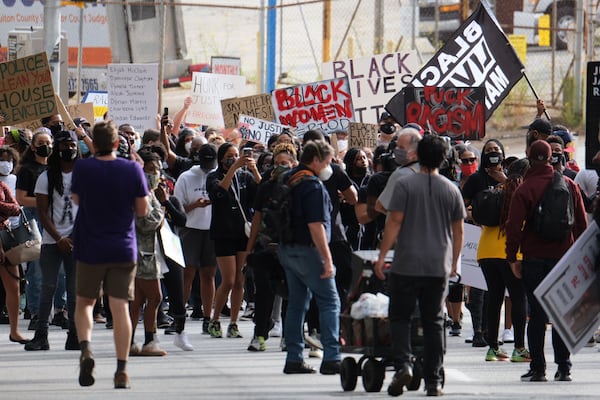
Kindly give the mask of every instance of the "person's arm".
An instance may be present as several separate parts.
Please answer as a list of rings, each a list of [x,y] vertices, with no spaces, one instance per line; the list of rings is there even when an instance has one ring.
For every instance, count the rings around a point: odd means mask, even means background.
[[[46,194],[36,193],[36,197],[37,211],[39,219],[44,231],[48,232],[55,241],[60,251],[66,254],[70,253],[72,251],[73,247],[72,239],[69,237],[61,236],[56,229],[56,227],[48,212],[49,206],[49,196]]]
[[[388,216],[385,226],[382,240],[380,243],[379,256],[374,266],[374,270],[377,277],[382,280],[385,280],[385,275],[383,271],[383,267],[385,262],[385,258],[388,252],[393,246],[401,229],[404,218],[404,212],[400,211],[391,211]]]
[[[15,199],[12,194],[10,189],[6,184],[2,183],[2,187],[4,195],[4,201],[0,202],[0,214],[2,217],[2,219],[6,219],[11,216],[16,216],[20,214],[20,206]]]
[[[353,185],[352,185],[347,188],[347,189],[342,191],[342,197],[345,202],[351,205],[355,205],[356,204],[358,199],[357,195],[357,191]]]
[[[167,130],[168,116],[162,116],[160,124],[160,141],[163,145],[167,151],[167,157],[166,162],[169,168],[173,168],[177,159],[177,156],[171,148]]]
[[[192,103],[192,98],[191,96],[187,96],[184,100],[184,104],[183,108],[176,113],[173,119],[173,129],[172,134],[176,137],[178,137],[179,132],[181,124],[184,120],[186,114],[190,107]]]
[[[91,154],[94,155],[95,153],[95,148],[92,139],[88,136],[83,127],[79,126],[77,127],[76,127],[75,131],[79,140],[83,140],[86,144]]]
[[[311,238],[317,250],[321,256],[323,260],[323,273],[319,276],[323,279],[334,277],[333,264],[332,257],[329,249],[326,232],[322,222],[318,221],[319,222],[314,222],[308,223],[309,233],[310,231]]]
[[[458,263],[461,252],[463,246],[464,238],[464,220],[460,219],[452,222],[452,268],[450,274],[451,278],[452,277],[456,276],[458,272]]]
[[[357,203],[354,208],[356,218],[359,223],[364,225],[369,223],[373,221],[373,220],[370,216],[367,203]]]
[[[138,217],[143,217],[147,215],[149,211],[149,201],[147,196],[142,196],[144,197],[137,197],[136,196],[134,205],[135,215]]]
[[[136,229],[138,229],[142,232],[151,232],[155,231],[160,227],[163,222],[164,217],[164,213],[160,204],[152,195],[147,196],[148,202],[148,206],[149,210],[146,216],[136,217]]]
[[[168,214],[170,218],[170,222],[175,226],[185,226],[187,220],[187,216],[185,211],[178,199],[174,196],[170,196],[164,184],[160,184],[155,191],[156,197],[159,202],[165,209],[165,214]]]
[[[27,195],[27,191],[25,190],[20,189],[16,189],[16,200],[18,204],[24,207],[29,207],[33,208],[36,207],[36,201],[35,197],[29,196]]]
[[[248,239],[246,249],[247,252],[252,252],[258,237],[258,233],[260,225],[262,221],[262,213],[259,211],[255,211],[252,219],[250,236]]]

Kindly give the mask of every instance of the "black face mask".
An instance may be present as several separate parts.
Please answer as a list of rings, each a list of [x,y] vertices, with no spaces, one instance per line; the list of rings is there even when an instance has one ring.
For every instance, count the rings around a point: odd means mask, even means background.
[[[35,148],[36,149],[35,151],[38,156],[43,157],[49,157],[52,152],[52,147],[51,147],[47,145],[43,145]]]
[[[496,152],[491,152],[483,155],[482,163],[484,168],[489,168],[497,166],[497,165],[502,163],[503,159],[502,153]]]
[[[61,122],[58,123],[50,126],[49,127],[49,128],[53,136],[56,136],[59,132],[63,131],[64,124]]]
[[[563,154],[556,153],[552,153],[551,162],[552,165],[556,165],[560,164],[565,165],[564,156]]]
[[[59,151],[59,156],[62,161],[69,162],[74,161],[77,157],[77,149],[64,149],[66,150]]]

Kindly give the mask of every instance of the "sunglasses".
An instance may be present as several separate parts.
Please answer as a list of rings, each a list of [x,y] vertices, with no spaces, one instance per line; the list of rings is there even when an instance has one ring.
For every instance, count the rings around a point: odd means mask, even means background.
[[[462,158],[461,161],[464,164],[469,164],[473,163],[477,160],[476,157],[473,157],[469,158]]]

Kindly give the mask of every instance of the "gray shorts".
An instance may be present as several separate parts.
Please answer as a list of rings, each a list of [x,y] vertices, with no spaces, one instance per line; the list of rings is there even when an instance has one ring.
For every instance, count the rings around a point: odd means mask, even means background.
[[[181,241],[186,267],[193,267],[197,268],[210,267],[215,267],[217,266],[214,241],[210,238],[210,231],[184,227],[179,229],[179,234]]]

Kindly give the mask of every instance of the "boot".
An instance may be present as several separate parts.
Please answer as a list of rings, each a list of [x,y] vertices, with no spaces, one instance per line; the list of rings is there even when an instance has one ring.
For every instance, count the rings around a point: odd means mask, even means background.
[[[67,334],[67,339],[65,343],[65,350],[80,350],[80,347],[76,331],[74,329],[70,329]]]
[[[48,334],[48,330],[36,330],[34,337],[29,343],[25,344],[24,349],[28,351],[32,351],[49,350]]]

